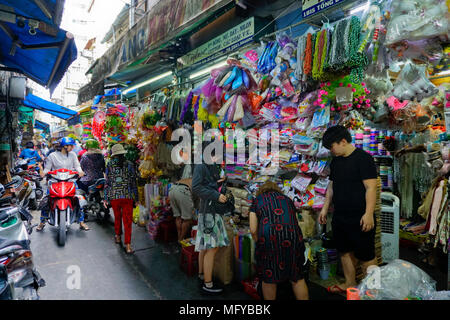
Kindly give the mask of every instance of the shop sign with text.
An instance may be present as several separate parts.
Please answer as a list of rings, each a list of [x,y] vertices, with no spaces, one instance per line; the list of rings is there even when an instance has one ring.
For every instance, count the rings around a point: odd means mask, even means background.
[[[221,35],[207,42],[179,59],[184,68],[195,64],[203,64],[216,59],[216,58],[234,50],[252,41],[255,33],[255,21],[253,16],[251,18],[234,27]]]
[[[316,14],[337,4],[340,3],[344,2],[346,0],[303,0],[302,3],[302,8],[303,18]]]

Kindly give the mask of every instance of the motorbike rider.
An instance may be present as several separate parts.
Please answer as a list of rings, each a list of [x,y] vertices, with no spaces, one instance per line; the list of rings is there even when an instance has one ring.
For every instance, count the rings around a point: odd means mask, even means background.
[[[93,139],[86,140],[86,145],[87,153],[83,154],[80,161],[80,165],[82,169],[85,174],[80,180],[78,184],[79,188],[83,190],[87,195],[89,192],[88,187],[94,184],[98,179],[105,178],[105,162],[104,157],[100,149],[99,142]]]
[[[27,142],[24,150],[20,153],[19,158],[26,159],[24,160],[31,159],[28,164],[31,165],[36,165],[41,162],[43,161],[37,150],[35,150],[34,142],[30,141],[28,142]]]
[[[67,169],[77,171],[80,177],[84,177],[84,173],[81,167],[76,154],[72,151],[75,145],[74,139],[69,137],[65,137],[61,139],[59,150],[54,152],[49,155],[45,164],[44,170],[40,173],[43,178],[49,172],[54,170],[63,169]],[[48,212],[45,208],[41,212],[41,222],[36,230],[41,231],[45,226],[46,221],[48,218]],[[91,229],[84,223],[84,214],[82,209],[80,205],[80,217],[79,221],[80,225],[80,229],[87,231]]]

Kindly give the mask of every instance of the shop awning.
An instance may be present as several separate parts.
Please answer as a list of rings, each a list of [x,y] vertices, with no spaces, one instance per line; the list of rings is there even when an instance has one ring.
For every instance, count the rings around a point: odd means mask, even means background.
[[[51,114],[59,118],[66,120],[78,113],[74,111],[54,103],[43,99],[38,97],[31,94],[28,94],[23,102],[25,106],[44,112]]]
[[[45,131],[49,131],[49,126],[50,128],[49,124],[46,123],[38,120],[35,120],[35,123],[34,128],[39,129]]]
[[[123,78],[121,74],[116,76],[116,73],[124,71],[133,73],[134,80],[142,75],[137,74],[144,71],[139,65],[144,64],[149,64],[148,60],[156,53],[160,50],[170,45],[173,40],[188,33],[193,31],[200,26],[204,24],[218,12],[230,6],[234,6],[234,1],[230,0],[205,0],[201,1],[181,0],[169,0],[165,1],[160,1],[156,4],[123,36],[114,43],[102,57],[95,61],[87,72],[92,74],[92,81],[87,87],[79,91],[79,104],[94,97],[89,95],[89,88],[95,87],[106,79]]]
[[[0,52],[0,64],[25,75],[36,82],[48,88],[52,93],[70,65],[77,57],[77,49],[72,34],[59,28],[62,6],[59,14],[52,13],[63,5],[63,1],[52,1],[34,0],[24,1],[0,0],[0,41],[1,45]]]

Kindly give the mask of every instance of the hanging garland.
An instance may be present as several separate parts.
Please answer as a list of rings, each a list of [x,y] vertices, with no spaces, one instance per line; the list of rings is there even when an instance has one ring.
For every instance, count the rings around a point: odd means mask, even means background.
[[[312,34],[310,33],[308,33],[306,43],[305,57],[304,60],[303,71],[305,78],[311,73],[312,55]]]
[[[316,37],[314,57],[312,73],[313,79],[316,80],[322,79],[324,76],[324,67],[327,49],[327,35],[328,31],[326,29],[319,32]]]
[[[364,77],[364,70],[368,63],[368,59],[366,55],[362,50],[360,52],[361,39],[361,24],[359,18],[355,16],[353,16],[350,21],[350,30],[348,42],[349,44],[349,58],[347,62],[346,66],[351,69],[350,76],[351,80],[356,83],[361,83]]]

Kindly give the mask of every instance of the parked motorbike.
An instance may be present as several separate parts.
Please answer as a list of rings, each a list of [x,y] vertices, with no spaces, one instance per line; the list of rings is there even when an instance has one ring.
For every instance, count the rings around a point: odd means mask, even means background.
[[[5,193],[5,189],[12,188],[16,188],[23,180],[21,177],[15,176],[12,182],[4,186],[0,184],[0,265],[6,268],[9,285],[13,284],[13,289],[4,289],[4,295],[12,299],[39,300],[38,291],[40,287],[45,286],[45,282],[35,268],[33,262],[29,236],[36,225],[31,224],[32,218],[31,214],[24,208],[17,204],[14,196],[3,197]],[[22,288],[21,292],[16,289]]]
[[[39,200],[41,200],[43,196],[43,190],[40,182],[42,179],[36,170],[34,165],[29,166],[29,162],[34,159],[32,158],[26,160],[20,159],[16,162],[15,167],[13,173],[20,176],[24,178],[26,183],[21,188],[22,194],[18,195],[22,206],[27,208],[31,210],[36,210],[39,205]]]
[[[89,186],[88,191],[90,192],[86,196],[87,204],[83,208],[85,215],[85,220],[89,216],[95,216],[98,221],[104,221],[108,219],[109,215],[110,208],[105,208],[102,202],[104,198],[104,191],[106,179],[100,177],[93,185]]]
[[[70,225],[78,220],[80,212],[80,206],[78,203],[78,199],[76,196],[76,181],[78,177],[78,172],[66,169],[59,169],[48,172],[49,196],[50,194],[48,206],[50,215],[49,216],[49,224],[59,228],[58,233],[58,241],[59,245],[64,246],[66,241],[66,236],[67,230],[70,226]]]
[[[9,280],[6,268],[4,265],[0,264],[0,300],[11,300],[13,299],[15,294],[14,291],[14,283],[10,280]]]

